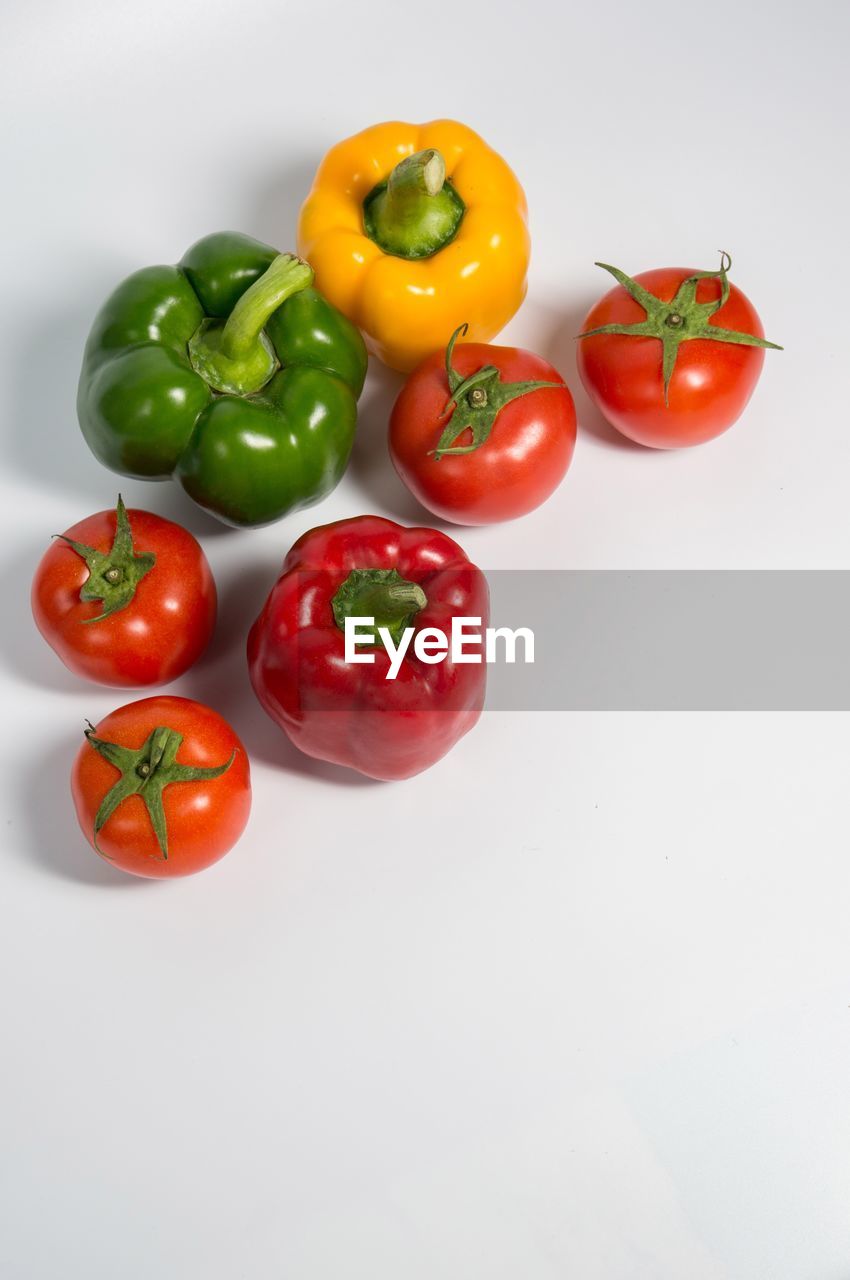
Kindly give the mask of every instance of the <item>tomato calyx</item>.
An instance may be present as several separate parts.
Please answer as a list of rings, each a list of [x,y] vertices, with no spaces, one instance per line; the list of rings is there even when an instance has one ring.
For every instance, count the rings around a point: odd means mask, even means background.
[[[120,771],[121,776],[103,798],[94,819],[94,848],[105,858],[110,857],[98,846],[97,837],[108,820],[124,800],[133,795],[140,795],[146,806],[163,860],[168,860],[168,836],[162,794],[165,787],[173,783],[206,781],[221,776],[232,766],[236,754],[235,749],[229,760],[221,766],[206,768],[182,765],[176,761],[176,754],[183,741],[183,735],[167,726],[158,726],[152,730],[142,747],[133,749],[98,738],[92,724],[88,722],[85,737],[94,750]]]
[[[81,589],[79,597],[82,602],[101,601],[104,606],[103,611],[95,617],[82,620],[87,624],[100,621],[128,606],[133,600],[138,583],[155,566],[156,556],[150,552],[134,554],[131,528],[122,498],[119,493],[116,511],[116,532],[110,552],[104,553],[64,535],[54,535],[68,544],[86,563],[90,573]]]
[[[564,389],[561,382],[535,381],[503,383],[499,371],[494,365],[485,365],[464,379],[452,366],[452,355],[457,338],[466,335],[469,326],[463,324],[453,333],[446,350],[446,373],[451,394],[441,413],[441,418],[453,410],[434,450],[430,451],[437,461],[444,456],[470,454],[486,443],[501,409],[515,399],[541,389]],[[472,442],[466,445],[454,444],[468,430],[472,433]]]
[[[683,281],[671,302],[664,302],[617,268],[602,262],[593,264],[609,272],[647,314],[645,320],[634,324],[608,324],[597,327],[578,335],[579,339],[602,334],[658,338],[662,344],[662,368],[665,406],[669,406],[669,386],[675,368],[679,347],[682,342],[695,339],[704,339],[726,343],[781,350],[781,346],[750,334],[713,325],[709,320],[726,304],[730,291],[728,273],[732,266],[730,254],[721,250],[721,267],[716,271],[697,272]],[[718,279],[721,285],[719,298],[712,302],[700,303],[695,300],[699,282],[705,279]]]
[[[371,643],[376,646],[383,643],[378,628],[386,629],[396,645],[417,614],[427,603],[427,597],[421,586],[404,578],[396,569],[355,569],[350,572],[333,597],[331,603],[335,624],[344,632],[346,618],[353,617],[374,619]],[[357,629],[364,638],[369,630],[364,624]]]

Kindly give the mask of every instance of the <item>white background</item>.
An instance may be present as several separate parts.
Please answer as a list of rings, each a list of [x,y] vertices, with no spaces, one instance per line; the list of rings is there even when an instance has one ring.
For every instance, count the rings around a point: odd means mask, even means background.
[[[66,779],[82,728],[128,698],[72,679],[29,622],[28,581],[50,534],[114,502],[119,482],[90,457],[75,425],[74,394],[82,344],[98,303],[120,278],[142,264],[175,260],[199,235],[228,226],[292,248],[296,213],[326,147],[378,119],[456,116],[479,130],[513,164],[529,194],[534,250],[529,299],[505,335],[554,359],[575,391],[582,427],[571,474],[547,506],[518,523],[458,534],[482,567],[850,567],[850,430],[843,387],[847,357],[847,4],[771,3],[340,3],[9,1],[2,18],[5,254],[2,300],[2,788],[0,1273],[12,1280],[268,1280],[561,1280],[845,1280],[850,1274],[850,962],[846,716],[490,714],[443,764],[407,784],[376,786],[300,758],[252,701],[242,641],[290,543],[311,524],[373,510],[411,523],[423,518],[386,461],[384,424],[399,380],[372,371],[350,472],[323,506],[260,532],[224,531],[168,484],[121,483],[126,500],[181,520],[203,540],[221,588],[222,618],[212,653],[172,690],[205,699],[231,718],[253,757],[256,807],[245,839],[219,867],[188,881],[154,885],[121,876],[93,856],[76,828]],[[668,456],[623,445],[590,408],[575,378],[572,334],[607,280],[592,264],[715,266],[720,247],[783,353],[771,353],[747,416],[716,444]]]

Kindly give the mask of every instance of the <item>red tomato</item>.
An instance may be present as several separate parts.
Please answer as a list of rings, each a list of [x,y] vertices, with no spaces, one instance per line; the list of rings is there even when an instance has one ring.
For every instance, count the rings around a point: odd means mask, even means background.
[[[32,611],[39,630],[70,671],[107,686],[133,687],[163,684],[176,679],[196,661],[211,638],[216,618],[216,589],[208,562],[197,540],[179,525],[143,510],[124,511],[120,498],[117,511],[103,511],[72,526],[63,536],[76,544],[57,538],[40,561],[32,584]]]
[[[607,420],[623,434],[637,443],[656,448],[676,448],[698,444],[716,437],[730,427],[742,413],[758,381],[764,359],[764,348],[699,337],[680,341],[665,404],[662,344],[658,337],[615,334],[598,334],[580,339],[577,356],[579,373],[587,392]],[[605,325],[634,325],[647,321],[647,310],[619,283],[593,306],[583,326],[585,331]],[[764,338],[761,322],[751,303],[737,287],[728,283],[728,298],[706,321],[706,326]],[[704,273],[682,268],[664,268],[641,273],[632,282],[665,303],[671,303],[685,280]],[[694,298],[698,305],[720,301],[725,270],[698,281]]]
[[[243,745],[229,724],[213,710],[189,699],[160,695],[130,703],[114,711],[87,733],[73,766],[71,787],[79,823],[91,846],[116,867],[141,877],[158,878],[181,876],[197,872],[217,861],[237,842],[247,823],[251,802],[249,761]],[[105,817],[104,800],[115,788],[116,805]],[[157,834],[157,812],[162,820]]]
[[[447,520],[474,525],[511,519],[526,514],[546,500],[562,480],[570,464],[576,440],[576,419],[572,397],[560,374],[548,362],[525,350],[468,342],[448,351],[459,382],[492,365],[497,372],[466,391],[458,387],[457,409],[446,404],[451,394],[442,351],[429,356],[409,377],[396,402],[390,419],[389,450],[398,475],[426,509]],[[548,382],[556,386],[527,391],[498,408],[513,384]],[[434,452],[446,432],[456,452]],[[453,428],[467,421],[471,424],[453,439]],[[476,430],[484,437],[476,448]]]

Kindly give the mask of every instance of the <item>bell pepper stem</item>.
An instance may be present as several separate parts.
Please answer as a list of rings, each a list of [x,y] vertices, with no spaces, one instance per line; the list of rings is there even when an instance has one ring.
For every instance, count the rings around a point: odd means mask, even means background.
[[[221,346],[223,352],[230,360],[237,360],[252,348],[269,318],[289,296],[312,284],[313,269],[303,260],[291,254],[284,253],[277,256],[265,271],[238,300],[226,322],[222,333]]]
[[[287,253],[278,255],[263,274],[240,297],[226,321],[206,318],[188,344],[192,366],[215,391],[235,395],[250,395],[261,389],[278,369],[277,357],[263,329],[270,317],[289,297],[310,285],[313,280],[313,269],[300,258]]]
[[[427,149],[408,156],[393,169],[386,180],[376,186],[365,199],[363,207],[365,231],[389,255],[412,259],[432,256],[453,239],[465,212],[463,201],[446,176],[446,162],[439,150]]]
[[[442,191],[446,178],[446,166],[442,154],[433,148],[415,154],[402,161],[392,170],[387,183],[387,206],[390,211],[403,215],[405,201],[416,200],[420,195],[433,196]]]
[[[346,617],[373,618],[372,641],[376,645],[382,643],[379,631],[385,627],[395,644],[416,615],[427,603],[427,596],[420,585],[404,578],[394,569],[353,569],[338,589],[331,602],[336,625],[344,632]],[[360,633],[365,634],[367,627]]]
[[[369,587],[361,592],[358,599],[358,607],[363,610],[363,616],[375,617],[376,623],[391,625],[413,612],[420,610],[426,602],[425,594],[421,587],[411,582],[404,581],[395,584],[379,583]]]

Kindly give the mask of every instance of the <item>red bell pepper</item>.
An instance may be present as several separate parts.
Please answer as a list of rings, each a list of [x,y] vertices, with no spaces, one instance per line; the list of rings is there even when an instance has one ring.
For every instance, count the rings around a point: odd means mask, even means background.
[[[346,766],[379,780],[408,778],[435,764],[478,720],[484,701],[486,674],[483,643],[467,647],[467,654],[480,654],[481,662],[454,662],[450,654],[437,663],[422,662],[409,644],[394,680],[386,677],[393,663],[376,629],[386,627],[396,647],[405,628],[435,627],[451,638],[453,617],[481,618],[481,627],[466,626],[466,634],[481,638],[488,621],[489,598],[486,579],[452,539],[431,528],[407,528],[380,517],[364,516],[319,527],[299,538],[286,557],[281,574],[248,638],[250,679],[261,704],[297,747],[312,757]],[[374,657],[373,663],[345,662],[344,620],[346,616],[375,618],[372,644],[356,651]]]

